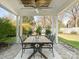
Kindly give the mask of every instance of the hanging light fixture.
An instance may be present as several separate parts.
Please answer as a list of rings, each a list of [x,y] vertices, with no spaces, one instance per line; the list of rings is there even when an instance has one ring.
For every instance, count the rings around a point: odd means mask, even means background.
[[[38,15],[39,13],[39,11],[37,7],[35,10],[35,11]]]

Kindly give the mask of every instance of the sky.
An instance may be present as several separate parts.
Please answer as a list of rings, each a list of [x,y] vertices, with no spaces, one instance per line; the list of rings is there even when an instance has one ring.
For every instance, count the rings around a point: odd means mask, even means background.
[[[0,7],[0,17],[4,17],[8,15],[9,13],[7,11]]]
[[[13,14],[0,7],[0,17],[9,17],[14,20],[16,19],[16,16]]]
[[[41,16],[34,16],[34,19],[37,23],[39,21]]]

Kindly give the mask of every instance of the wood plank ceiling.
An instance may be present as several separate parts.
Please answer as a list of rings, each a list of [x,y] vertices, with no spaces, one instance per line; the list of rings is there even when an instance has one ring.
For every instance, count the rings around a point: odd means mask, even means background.
[[[21,1],[25,8],[26,7],[37,7],[35,8],[44,7],[48,7],[51,1],[52,0],[21,0]]]

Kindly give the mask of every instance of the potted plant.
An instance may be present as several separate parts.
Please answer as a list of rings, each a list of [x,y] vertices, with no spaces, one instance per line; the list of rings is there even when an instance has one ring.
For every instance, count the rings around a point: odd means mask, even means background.
[[[41,26],[38,26],[36,29],[36,31],[37,35],[41,35]]]
[[[46,29],[45,35],[46,34],[47,35],[51,34],[51,30],[50,29]]]

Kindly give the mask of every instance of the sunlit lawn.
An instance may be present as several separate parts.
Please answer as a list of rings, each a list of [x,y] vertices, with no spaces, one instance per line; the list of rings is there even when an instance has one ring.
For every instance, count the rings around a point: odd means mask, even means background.
[[[75,41],[79,41],[79,35],[77,34],[59,34],[59,37],[61,37],[65,39]]]
[[[75,48],[78,48],[79,50],[79,35],[73,34],[59,34],[59,40],[65,43],[66,44],[67,44]]]

